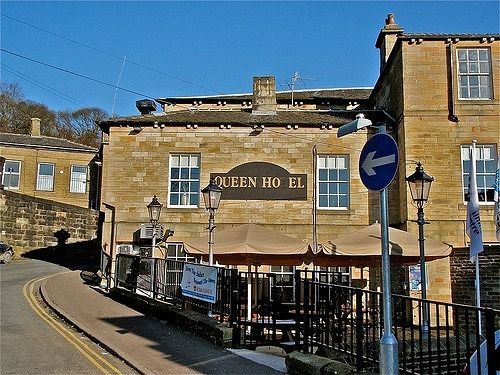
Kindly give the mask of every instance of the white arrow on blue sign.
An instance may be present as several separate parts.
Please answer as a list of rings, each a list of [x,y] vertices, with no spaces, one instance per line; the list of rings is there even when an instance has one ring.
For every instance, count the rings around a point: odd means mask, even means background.
[[[394,178],[398,167],[398,148],[396,143],[392,137],[384,133],[380,133],[375,135],[369,140],[365,144],[361,153],[359,163],[359,171],[362,182],[369,190],[379,191],[388,186]]]

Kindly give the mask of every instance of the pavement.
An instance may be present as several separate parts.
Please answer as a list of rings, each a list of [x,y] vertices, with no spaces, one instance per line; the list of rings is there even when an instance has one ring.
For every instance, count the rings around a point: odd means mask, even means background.
[[[53,275],[43,281],[40,289],[43,297],[49,306],[71,323],[109,351],[123,360],[134,369],[143,374],[286,374],[286,368],[283,356],[269,354],[273,349],[257,351],[219,348],[205,340],[166,322],[142,314],[112,299],[102,289],[85,284],[78,271],[70,271]]]

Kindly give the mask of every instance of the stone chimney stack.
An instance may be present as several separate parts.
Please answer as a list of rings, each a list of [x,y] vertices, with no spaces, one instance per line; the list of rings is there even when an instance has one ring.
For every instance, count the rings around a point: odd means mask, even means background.
[[[381,30],[378,36],[376,43],[376,48],[380,49],[380,71],[382,72],[386,63],[395,44],[397,39],[398,35],[404,32],[403,28],[396,24],[393,13],[389,13],[385,22],[385,26]]]
[[[275,115],[277,107],[276,96],[276,90],[275,77],[269,76],[265,77],[253,77],[253,88],[252,111],[252,115]]]
[[[33,136],[40,136],[41,134],[40,127],[41,119],[39,118],[31,118],[31,126],[30,135]]]

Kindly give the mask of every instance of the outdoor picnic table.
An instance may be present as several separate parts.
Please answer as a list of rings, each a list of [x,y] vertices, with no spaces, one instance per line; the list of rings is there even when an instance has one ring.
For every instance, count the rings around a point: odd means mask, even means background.
[[[251,327],[252,332],[256,335],[263,335],[265,328],[275,339],[277,330],[281,330],[281,337],[280,341],[295,342],[294,336],[292,330],[296,329],[296,321],[293,319],[279,319],[273,320],[272,316],[262,316],[257,319],[249,321],[245,321],[245,325]],[[303,325],[303,321],[298,324]]]

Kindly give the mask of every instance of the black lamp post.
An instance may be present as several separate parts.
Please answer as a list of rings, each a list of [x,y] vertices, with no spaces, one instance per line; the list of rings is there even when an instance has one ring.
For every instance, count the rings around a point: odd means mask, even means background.
[[[427,299],[426,288],[427,284],[426,275],[424,241],[425,243],[424,232],[424,226],[426,223],[424,217],[423,205],[427,202],[430,190],[431,184],[435,179],[425,173],[420,162],[418,162],[415,172],[405,179],[408,183],[412,197],[412,198],[418,209],[417,223],[419,226],[419,239],[420,261],[421,285],[422,297],[423,301]],[[428,329],[428,313],[426,304],[423,304],[423,319],[422,330],[426,332]]]
[[[209,213],[209,224],[207,229],[209,230],[209,239],[208,243],[209,255],[209,265],[213,265],[213,231],[215,228],[214,220],[215,212],[218,209],[222,192],[222,188],[216,184],[214,179],[210,179],[209,184],[202,190],[205,206]]]
[[[152,224],[153,228],[152,227],[153,232],[152,237],[152,256],[154,256],[154,253],[156,245],[156,226],[159,221],[162,205],[157,199],[156,195],[155,194],[151,202],[147,205],[149,216],[150,223]]]

